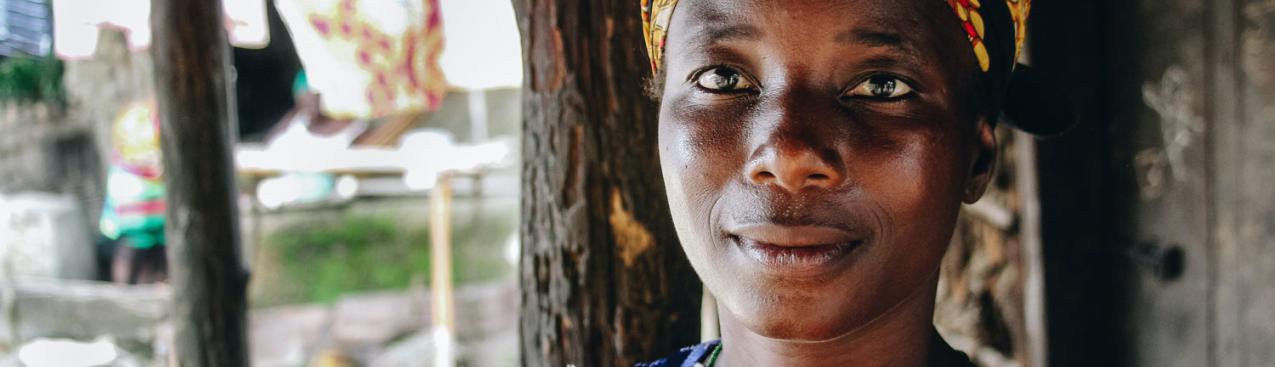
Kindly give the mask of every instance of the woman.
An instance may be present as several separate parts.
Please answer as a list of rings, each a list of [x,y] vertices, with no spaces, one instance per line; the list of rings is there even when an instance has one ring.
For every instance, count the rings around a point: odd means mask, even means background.
[[[1023,40],[1031,0],[682,0],[643,0],[645,31],[655,77],[651,89],[660,100],[659,140],[664,178],[677,231],[692,265],[719,302],[722,339],[687,349],[649,366],[963,366],[971,363],[941,340],[932,323],[939,265],[954,229],[959,207],[980,199],[992,176],[997,154],[994,130]],[[1023,126],[1034,132],[1048,132],[1049,126]]]

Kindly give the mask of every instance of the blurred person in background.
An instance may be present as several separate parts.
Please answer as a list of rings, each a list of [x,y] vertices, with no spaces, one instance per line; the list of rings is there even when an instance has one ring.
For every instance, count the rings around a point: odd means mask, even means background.
[[[111,154],[107,177],[106,197],[99,225],[102,234],[115,242],[109,276],[113,282],[128,284],[142,284],[166,281],[165,234],[165,188],[162,177],[159,123],[152,102],[139,102],[128,105],[112,124],[110,131]]]
[[[288,149],[302,151],[320,149],[346,149],[368,128],[368,122],[362,119],[336,118],[325,113],[322,107],[323,101],[320,94],[310,87],[307,74],[303,71],[296,75],[293,85],[294,106],[267,134],[267,145],[272,149]]]
[[[309,87],[306,72],[299,72],[296,77],[293,85],[294,107],[270,129],[266,137],[266,152],[278,157],[315,156],[333,157],[347,151],[358,137],[367,131],[368,121],[360,119],[336,118],[323,112],[321,95]],[[294,168],[263,179],[257,186],[257,198],[265,207],[273,209],[286,205],[320,202],[329,199],[335,191],[336,179],[334,173]]]

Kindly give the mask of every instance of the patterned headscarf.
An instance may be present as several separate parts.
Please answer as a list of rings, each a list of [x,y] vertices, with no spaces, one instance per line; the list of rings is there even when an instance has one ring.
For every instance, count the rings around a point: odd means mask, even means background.
[[[1027,33],[1027,26],[1032,0],[945,0],[960,21],[962,31],[971,43],[973,52],[986,80],[993,103],[1007,108],[1006,112],[1012,119],[1034,115],[1029,119],[1035,119],[1032,126],[1024,126],[1020,123],[1014,124],[1025,130],[1038,134],[1053,134],[1064,130],[1073,124],[1068,111],[1058,109],[1060,97],[1052,95],[1046,97],[1037,92],[1041,81],[1021,68],[1016,69],[1018,57],[1022,50]],[[652,70],[657,73],[662,66],[667,34],[678,0],[641,0],[644,34]],[[1052,115],[1038,113],[1047,109]],[[1014,95],[1007,95],[1012,88]],[[1012,87],[1011,79],[1015,80]]]
[[[1024,43],[1026,35],[1027,21],[1030,14],[1031,0],[990,0],[988,6],[984,6],[981,0],[943,0],[948,3],[960,20],[981,68],[985,72],[991,72],[993,67],[992,61],[997,60],[1011,71]],[[652,69],[656,71],[662,66],[662,59],[672,15],[679,0],[641,0],[644,34]],[[999,60],[992,57],[998,56]]]

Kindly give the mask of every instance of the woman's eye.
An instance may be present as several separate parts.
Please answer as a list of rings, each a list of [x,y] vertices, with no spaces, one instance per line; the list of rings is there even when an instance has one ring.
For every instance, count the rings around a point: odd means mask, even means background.
[[[732,68],[719,66],[704,71],[696,77],[695,81],[698,86],[705,89],[716,92],[732,92],[752,89],[753,85],[739,71]]]
[[[909,95],[913,93],[912,87],[905,82],[896,77],[881,75],[872,77],[855,87],[847,93],[848,96],[882,100],[892,100],[901,98]]]

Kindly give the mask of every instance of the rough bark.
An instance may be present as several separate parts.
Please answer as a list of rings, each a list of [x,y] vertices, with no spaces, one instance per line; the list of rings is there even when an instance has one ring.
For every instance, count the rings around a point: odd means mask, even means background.
[[[154,31],[152,50],[155,66],[156,98],[161,124],[161,140],[167,197],[167,240],[173,298],[176,360],[180,366],[248,366],[245,326],[247,272],[241,261],[235,185],[231,146],[234,140],[234,108],[227,71],[230,51],[222,25],[221,1],[169,0],[153,2],[151,18]]]
[[[515,4],[523,37],[526,83],[524,91],[521,290],[522,364],[529,366],[626,366],[674,352],[678,347],[697,343],[700,284],[681,251],[668,212],[657,156],[657,107],[643,93],[644,80],[651,73],[643,50],[638,2],[629,0],[516,0]]]

